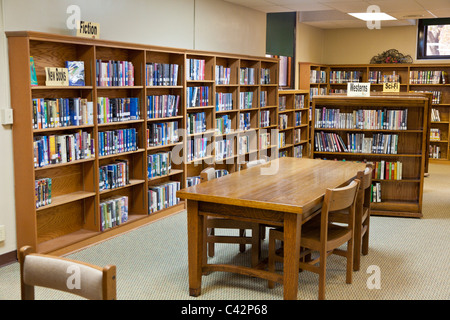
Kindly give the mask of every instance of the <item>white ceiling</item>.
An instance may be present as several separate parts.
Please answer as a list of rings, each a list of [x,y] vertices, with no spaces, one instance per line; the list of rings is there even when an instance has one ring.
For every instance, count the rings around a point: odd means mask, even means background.
[[[366,27],[366,22],[356,19],[346,13],[365,12],[370,5],[377,5],[381,11],[386,13],[398,19],[390,21],[381,21],[381,26],[391,26],[414,25],[417,19],[426,18],[435,18],[450,17],[450,0],[224,0],[224,1],[247,7],[267,13],[286,12],[299,12],[299,18],[300,22],[323,29],[334,28]]]

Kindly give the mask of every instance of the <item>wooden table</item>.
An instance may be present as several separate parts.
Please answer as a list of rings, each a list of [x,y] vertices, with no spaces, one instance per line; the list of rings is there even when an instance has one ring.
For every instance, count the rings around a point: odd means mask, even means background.
[[[201,282],[202,274],[214,271],[227,271],[257,277],[282,283],[284,291],[284,299],[297,299],[301,226],[312,214],[320,208],[326,189],[339,187],[348,184],[356,175],[357,171],[364,170],[365,164],[361,163],[292,158],[288,157],[270,161],[267,165],[262,165],[244,170],[178,191],[177,196],[187,200],[188,251],[189,273],[189,288],[191,296],[199,296],[201,292]],[[268,225],[284,227],[284,269],[282,275],[258,269],[242,266],[219,264],[210,264],[202,265],[204,219],[205,215],[217,216],[232,219],[251,221]]]

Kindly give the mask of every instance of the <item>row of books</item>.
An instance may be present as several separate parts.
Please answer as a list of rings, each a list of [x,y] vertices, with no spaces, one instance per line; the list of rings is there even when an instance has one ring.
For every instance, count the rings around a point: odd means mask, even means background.
[[[296,158],[302,158],[303,156],[303,145],[297,145],[299,146],[294,146],[294,152],[293,156]]]
[[[402,180],[402,161],[390,161],[380,160],[382,161],[372,162],[373,166],[372,177],[373,179],[386,180]]]
[[[205,67],[206,61],[202,59],[187,59],[186,62],[186,68],[187,72],[186,77],[187,75],[187,80],[205,80]]]
[[[393,71],[393,74],[385,74],[384,75],[382,71],[369,71],[368,78],[368,82],[374,84],[380,84],[392,82],[400,82],[401,79],[399,74],[396,73],[396,71]]]
[[[441,139],[441,133],[440,129],[436,128],[430,128],[430,141],[440,141]]]
[[[99,189],[100,191],[104,190],[113,189],[125,186],[129,184],[129,167],[128,160],[124,159],[118,159],[113,163],[107,164],[99,166]]]
[[[305,108],[305,95],[297,94],[295,94],[294,97],[294,109],[301,109]]]
[[[240,82],[238,82],[242,85],[255,85],[255,70],[257,69],[253,68],[241,67],[240,70]]]
[[[365,135],[360,133],[347,133],[347,143],[345,143],[341,136],[335,133],[315,132],[315,150],[319,152],[341,152],[360,153],[383,154],[397,154],[398,144],[398,135],[385,134],[381,134],[374,133],[372,137],[365,137]]]
[[[208,106],[210,105],[209,96],[210,88],[207,86],[197,86],[195,87],[188,87],[186,91],[186,102],[187,108],[194,107]]]
[[[88,159],[95,156],[94,143],[90,133],[80,130],[74,133],[62,135],[36,136],[35,135],[33,144],[34,152],[34,167],[42,167],[53,164],[65,163],[77,160]]]
[[[243,131],[251,129],[251,114],[248,112],[244,113],[240,113],[240,118],[239,127],[241,131]]]
[[[94,116],[93,103],[83,98],[58,98],[54,99],[46,98],[34,98],[32,101],[32,112],[33,110],[32,125],[33,129],[41,129],[62,127],[84,125],[92,125],[94,122]]]
[[[315,120],[314,124],[316,128],[352,129],[387,130],[407,130],[407,125],[408,109],[396,110],[382,109],[384,110],[355,110],[351,113],[341,113],[341,109],[328,109],[324,107],[315,109]]]
[[[230,84],[231,68],[219,65],[216,65],[215,68],[215,83],[218,85],[228,85]]]
[[[432,108],[431,115],[431,121],[435,122],[439,122],[441,121],[440,114],[439,110],[434,108]]]
[[[180,95],[151,95],[147,97],[147,106],[148,104],[147,113],[147,117],[150,119],[170,117],[177,116],[179,111],[180,101]]]
[[[135,86],[135,78],[134,66],[132,62],[128,61],[121,61],[107,60],[96,59],[96,78],[97,86],[107,87],[114,86]]]
[[[145,77],[147,86],[177,86],[178,82],[178,75],[179,65],[175,64],[157,63],[146,63],[146,73]]]
[[[137,142],[138,141],[137,132],[135,128],[130,128],[126,129],[120,129],[108,131],[104,131],[98,132],[98,140],[99,156],[103,156],[122,153],[127,152],[134,151],[138,149]]]
[[[327,76],[326,71],[316,70],[310,70],[310,83],[326,83],[327,81]]]
[[[180,199],[176,197],[176,193],[180,188],[180,181],[172,181],[150,187],[148,192],[149,214],[153,213],[160,210],[173,206],[179,203]]]
[[[329,80],[330,84],[356,82],[360,82],[362,78],[362,72],[360,71],[330,71],[329,76]]]
[[[35,180],[35,194],[36,208],[38,208],[46,205],[51,204],[52,198],[52,179],[48,178],[41,178],[43,179],[39,179]]]
[[[436,105],[437,104],[441,104],[442,98],[442,92],[438,90],[427,90],[417,91],[418,90],[412,92],[417,92],[422,93],[420,92],[432,93],[432,104]]]
[[[325,88],[310,88],[310,96],[311,100],[314,96],[322,95],[326,95],[327,93],[327,89]]]
[[[193,176],[191,177],[187,177],[186,180],[186,186],[188,187],[196,185],[201,183],[201,179],[200,176]],[[227,175],[230,173],[227,170],[223,169],[216,169],[215,172],[215,177],[216,179]]]
[[[260,111],[260,127],[266,127],[270,126],[270,111],[268,110],[262,110],[264,111]]]
[[[187,129],[187,134],[192,134],[205,132],[206,130],[206,116],[205,112],[200,112],[196,113],[189,113],[187,116],[187,120],[186,122],[187,126],[186,131]]]
[[[97,114],[98,124],[102,124],[106,123],[127,121],[140,119],[140,115],[139,98],[132,97],[130,98],[119,98],[97,97]]]
[[[259,136],[259,147],[260,151],[262,149],[269,148],[271,145],[271,138],[270,133],[260,133]]]
[[[216,134],[225,134],[230,133],[232,129],[231,126],[232,122],[230,117],[227,115],[218,115],[216,119]]]
[[[118,197],[106,199],[100,202],[100,218],[101,232],[111,228],[122,224],[128,221],[129,202],[127,196],[120,196]]]
[[[187,142],[187,162],[192,161],[203,158],[207,156],[207,148],[208,138],[198,137],[194,137],[193,139],[189,139]]]
[[[216,92],[216,111],[221,111],[232,110],[233,108],[233,95],[232,93],[228,93]]]
[[[268,94],[267,96],[267,91],[261,91],[260,94],[260,107],[262,108],[267,106],[267,100]]]
[[[372,184],[370,188],[371,188],[370,192],[371,196],[370,201],[373,202],[381,202],[381,183],[379,182],[375,182],[377,183]]]
[[[279,153],[279,158],[286,157],[288,157],[288,151],[286,150],[280,150]]]
[[[250,151],[250,147],[249,136],[247,135],[243,136],[240,136],[239,139],[238,153],[239,155],[243,155],[249,153]]]
[[[300,143],[302,139],[302,130],[299,128],[294,130],[294,143]]]
[[[300,112],[295,112],[295,126],[300,126],[302,123],[302,113]]]
[[[286,133],[284,132],[279,132],[278,137],[278,147],[280,148],[285,147],[286,143]]]
[[[240,92],[240,96],[239,94],[240,99],[239,108],[242,109],[249,109],[253,108],[253,92],[249,91],[247,92]]]
[[[170,122],[154,123],[150,123],[147,128],[147,146],[150,147],[167,145],[176,143],[179,141],[178,126],[178,121],[172,121]]]
[[[271,84],[270,69],[266,68],[261,68],[260,71],[260,84]]]
[[[234,145],[233,140],[227,139],[223,139],[225,140],[216,140],[215,143],[215,157],[216,161],[219,161],[228,158],[232,157],[234,153],[233,152],[233,147]]]
[[[288,115],[284,114],[280,114],[279,117],[279,129],[286,129],[288,126]]]
[[[433,159],[440,159],[441,157],[441,147],[438,145],[430,145],[429,148],[429,157]]]
[[[410,84],[445,84],[446,82],[447,73],[445,71],[433,70],[429,70],[415,71],[411,70],[410,73]]]
[[[149,179],[168,175],[171,171],[171,166],[172,158],[170,150],[169,152],[161,152],[153,154],[149,154],[147,157],[147,176]]]

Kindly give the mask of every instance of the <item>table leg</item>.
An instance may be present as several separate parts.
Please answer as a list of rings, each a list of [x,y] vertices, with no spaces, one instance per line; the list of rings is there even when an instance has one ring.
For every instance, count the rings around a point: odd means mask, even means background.
[[[300,245],[301,227],[302,215],[293,213],[285,213],[284,226],[284,249],[283,278],[284,300],[296,300],[298,291],[299,262],[300,252]]]
[[[202,261],[203,253],[203,235],[204,217],[198,214],[198,201],[187,200],[187,211],[188,245],[188,257],[189,279],[189,294],[192,296],[199,296],[201,293]]]

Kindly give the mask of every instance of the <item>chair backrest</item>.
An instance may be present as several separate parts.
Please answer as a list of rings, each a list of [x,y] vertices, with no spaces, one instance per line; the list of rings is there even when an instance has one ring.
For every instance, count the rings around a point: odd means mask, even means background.
[[[35,296],[34,291],[34,286],[44,287],[66,292],[80,296],[90,300],[116,300],[116,267],[113,265],[108,265],[103,268],[93,265],[60,257],[34,253],[33,249],[29,246],[24,246],[19,251],[20,274],[21,284],[21,296],[22,300],[34,300]]]
[[[363,206],[368,207],[370,206],[370,187],[372,183],[372,174],[373,168],[371,164],[367,164],[367,165],[364,171],[359,171],[357,174],[356,179],[358,179],[361,181],[360,186],[360,193],[358,196],[358,201],[362,201],[363,205]]]
[[[212,167],[208,167],[201,171],[200,175],[201,181],[202,182],[211,181],[209,180],[215,179],[215,169]]]
[[[346,227],[353,229],[355,216],[355,209],[356,205],[357,193],[359,189],[360,183],[360,179],[355,179],[350,183],[344,187],[332,189],[327,189],[325,195],[322,208],[321,217],[321,242],[326,244],[327,238],[328,225],[329,217],[329,213],[335,211],[348,210],[348,226]]]

